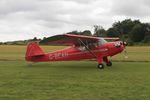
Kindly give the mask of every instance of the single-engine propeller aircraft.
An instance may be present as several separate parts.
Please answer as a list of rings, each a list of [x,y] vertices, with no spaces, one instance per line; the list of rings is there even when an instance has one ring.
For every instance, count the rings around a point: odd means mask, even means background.
[[[53,52],[48,53],[44,53],[42,49],[39,46],[37,42],[31,42],[28,44],[26,53],[25,57],[26,61],[35,62],[39,62],[58,61],[67,61],[78,60],[87,59],[91,59],[95,58],[97,60],[99,69],[103,69],[104,67],[103,61],[104,62],[105,62],[107,66],[112,66],[112,62],[108,59],[109,56],[113,56],[117,54],[122,52],[125,49],[126,43],[127,42],[119,41],[118,42],[119,38],[102,38],[90,36],[77,35],[67,34],[63,34],[61,35],[56,35],[45,39],[40,41],[39,43],[41,44],[52,45],[64,45],[71,46],[62,50],[58,50]],[[113,42],[106,42],[106,40],[116,40]]]

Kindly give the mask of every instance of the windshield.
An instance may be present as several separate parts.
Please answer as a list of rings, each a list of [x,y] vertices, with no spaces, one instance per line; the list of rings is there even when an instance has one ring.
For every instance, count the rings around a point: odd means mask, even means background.
[[[100,38],[99,41],[99,45],[102,45],[107,42],[107,41],[102,38]]]

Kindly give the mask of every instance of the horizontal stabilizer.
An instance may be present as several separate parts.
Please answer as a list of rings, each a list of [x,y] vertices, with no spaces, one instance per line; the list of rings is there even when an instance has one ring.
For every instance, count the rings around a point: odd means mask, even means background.
[[[27,57],[40,56],[44,55],[44,53],[42,49],[41,49],[37,43],[38,42],[32,42],[30,43],[29,43],[27,47],[26,54],[25,56]]]

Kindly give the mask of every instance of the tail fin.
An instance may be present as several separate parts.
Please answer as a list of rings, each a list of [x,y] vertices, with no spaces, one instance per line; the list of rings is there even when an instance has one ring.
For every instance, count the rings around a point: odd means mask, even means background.
[[[26,61],[31,61],[32,57],[39,56],[45,55],[44,54],[44,53],[42,49],[41,49],[37,43],[38,42],[32,42],[28,44],[27,47],[26,53],[25,57]]]

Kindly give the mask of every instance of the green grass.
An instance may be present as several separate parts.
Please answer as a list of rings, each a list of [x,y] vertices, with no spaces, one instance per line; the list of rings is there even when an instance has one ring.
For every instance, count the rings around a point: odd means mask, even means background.
[[[124,57],[124,52],[122,52],[122,53],[117,55],[111,58],[115,61],[134,61],[138,62],[141,61],[146,62],[144,61],[149,62],[150,62],[150,46],[138,46],[140,47],[134,46],[130,46],[132,47],[127,47],[127,53],[128,57],[126,60]]]
[[[96,67],[98,62],[92,61],[82,61],[60,62],[36,63],[29,67],[24,60],[25,46],[10,46],[1,45],[0,48],[0,100],[149,100],[150,98],[150,47],[146,46],[140,47],[128,47],[128,53],[129,59],[124,59],[122,54],[112,57],[113,63],[113,67],[111,68],[105,67],[105,70],[100,70]],[[64,47],[51,46],[51,47],[46,46],[42,46],[45,52],[47,52],[59,49],[64,48]]]
[[[105,68],[104,70],[100,70],[96,68],[97,64],[98,63],[90,61],[68,62],[38,63],[28,67],[24,61],[0,61],[0,96],[0,100],[73,100],[129,100],[149,100],[150,98],[150,63],[143,63],[145,62],[140,63],[136,62],[137,63],[127,62],[124,63],[120,62],[113,62],[113,68]]]

